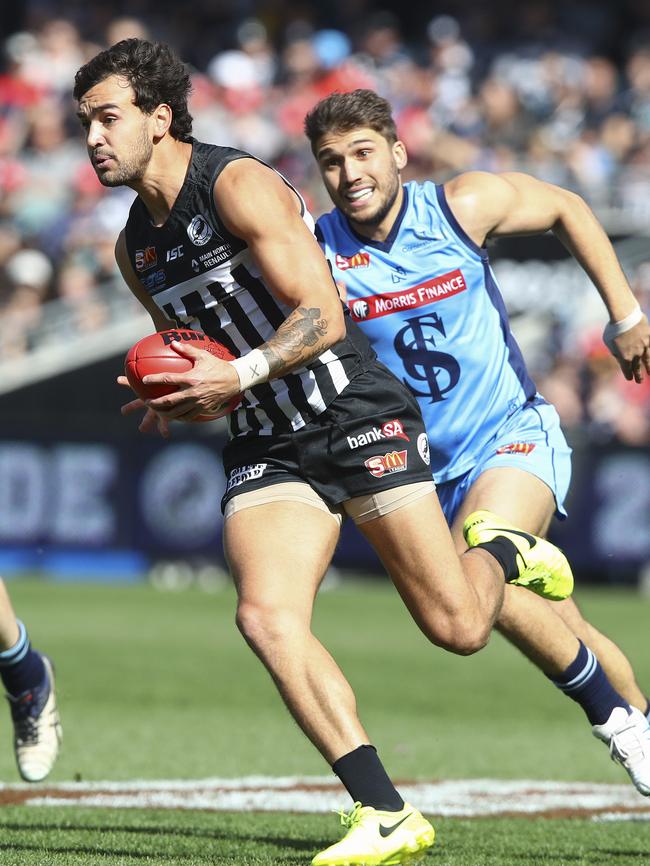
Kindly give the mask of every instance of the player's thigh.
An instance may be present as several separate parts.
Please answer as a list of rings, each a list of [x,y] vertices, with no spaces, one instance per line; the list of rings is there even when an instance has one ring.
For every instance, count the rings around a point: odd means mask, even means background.
[[[464,582],[462,568],[435,492],[429,493],[395,510],[358,525],[359,529],[377,552],[398,590],[412,612],[428,609],[437,604],[443,607],[453,607],[459,588]]]
[[[224,528],[224,549],[236,586],[240,603],[251,601],[261,608],[287,607],[309,616],[317,589],[331,560],[339,535],[339,522],[326,510],[292,500],[277,500],[236,511],[226,518]]]
[[[469,489],[457,513],[452,526],[452,535],[459,551],[465,550],[467,546],[463,538],[462,527],[467,516],[477,510],[487,510],[495,513],[523,529],[538,535],[545,535],[555,510],[555,500],[553,492],[547,484],[534,474],[512,467],[489,468],[477,477]]]

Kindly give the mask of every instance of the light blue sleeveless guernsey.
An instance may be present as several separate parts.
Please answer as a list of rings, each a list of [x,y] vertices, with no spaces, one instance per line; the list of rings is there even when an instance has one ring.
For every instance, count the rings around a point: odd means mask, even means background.
[[[502,297],[488,262],[488,254],[468,237],[450,211],[442,185],[410,182],[404,186],[405,201],[388,238],[383,242],[368,241],[355,233],[337,209],[319,218],[316,231],[336,278],[347,286],[347,302],[353,316],[369,338],[382,362],[404,381],[418,398],[430,438],[432,470],[437,483],[456,478],[472,468],[480,452],[513,413],[530,401],[540,400],[510,329]]]

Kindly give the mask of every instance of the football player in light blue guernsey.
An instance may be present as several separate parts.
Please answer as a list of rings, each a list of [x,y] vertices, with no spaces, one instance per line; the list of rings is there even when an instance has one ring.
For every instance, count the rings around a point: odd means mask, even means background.
[[[27,782],[40,782],[48,776],[58,756],[62,733],[56,699],[53,665],[48,657],[32,648],[25,626],[15,615],[4,581],[0,577],[0,680],[8,702],[13,726],[13,743],[17,767],[21,777]]]
[[[335,93],[318,103],[305,119],[305,130],[335,209],[318,220],[317,233],[347,306],[383,360],[416,394],[429,431],[432,467],[438,495],[460,551],[482,534],[486,525],[466,519],[473,512],[493,512],[528,532],[544,535],[555,512],[561,516],[570,476],[570,450],[561,431],[556,410],[537,393],[509,327],[504,304],[489,263],[486,241],[491,237],[553,231],[590,276],[611,316],[604,337],[627,379],[639,382],[650,372],[650,328],[624,276],[608,238],[586,203],[573,193],[520,173],[467,172],[441,185],[400,181],[408,156],[397,134],[389,103],[369,89],[344,94]],[[586,712],[595,736],[609,744],[612,757],[624,765],[640,793],[650,796],[650,734],[647,699],[637,685],[630,663],[619,648],[583,618],[572,599],[553,604],[515,587],[508,587],[498,629]]]

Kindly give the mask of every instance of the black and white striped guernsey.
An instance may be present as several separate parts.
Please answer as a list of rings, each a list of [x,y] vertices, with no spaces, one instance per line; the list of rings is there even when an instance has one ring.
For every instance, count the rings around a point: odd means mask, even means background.
[[[237,357],[249,352],[269,339],[291,312],[291,308],[275,299],[265,284],[245,242],[226,230],[214,207],[213,188],[218,175],[229,162],[242,158],[256,158],[245,152],[192,140],[192,157],[184,183],[164,226],[154,227],[143,201],[138,197],[132,206],[125,229],[126,246],[133,269],[146,290],[166,316],[181,327],[204,331],[226,346]],[[322,413],[351,380],[375,361],[375,354],[366,338],[352,321],[345,307],[346,337],[304,367],[246,391],[242,404],[230,417],[231,436],[267,435],[292,429],[297,430]],[[313,232],[313,220],[298,192],[294,190],[301,200],[303,220]]]

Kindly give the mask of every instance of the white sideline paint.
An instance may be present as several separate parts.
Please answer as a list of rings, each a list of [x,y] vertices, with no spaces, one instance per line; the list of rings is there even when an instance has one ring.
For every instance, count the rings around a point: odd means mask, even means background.
[[[103,782],[26,785],[0,785],[0,799],[3,803],[18,802],[36,806],[89,806],[116,808],[152,808],[223,811],[280,811],[322,813],[350,807],[349,798],[338,781],[329,777],[251,777],[236,779],[222,779],[151,781]],[[631,785],[539,781],[478,779],[437,782],[405,782],[398,785],[403,797],[427,814],[459,817],[492,816],[507,814],[536,815],[566,811],[603,820],[650,820],[650,798],[643,798]]]
[[[650,813],[646,812],[627,812],[625,813],[615,812],[613,813],[602,813],[592,816],[591,820],[595,822],[609,822],[616,821],[639,822],[650,821]]]

